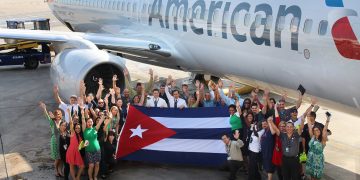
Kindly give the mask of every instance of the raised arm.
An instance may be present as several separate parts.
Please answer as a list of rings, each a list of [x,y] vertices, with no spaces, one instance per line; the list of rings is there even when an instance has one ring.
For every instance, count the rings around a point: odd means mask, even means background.
[[[149,81],[146,87],[145,92],[149,93],[153,88],[154,84],[154,78],[153,71],[150,67],[149,72],[149,77],[150,75],[149,80]]]
[[[239,116],[240,117],[242,113],[242,112],[239,100],[238,99],[235,103],[237,112],[238,112]]]
[[[141,95],[141,97],[138,105],[141,106],[145,105],[144,104],[145,98],[145,88],[143,83],[141,86],[142,90]]]
[[[86,88],[85,84],[83,80],[81,80],[80,83],[80,93],[79,91],[80,95],[81,99],[82,98],[85,103],[86,101]]]
[[[165,89],[165,93],[169,101],[172,101],[174,98],[173,97],[169,92],[169,87],[168,87],[171,83],[171,77],[170,75],[166,81]]]
[[[297,102],[296,103],[296,107],[297,109],[301,106],[302,102],[303,95],[302,95],[300,91],[297,92],[299,92],[299,96]]]
[[[272,133],[273,135],[273,133],[277,135],[278,136],[280,136],[280,131],[276,125],[274,123],[272,119],[271,120],[270,122],[268,118],[268,122],[270,129]]]
[[[316,104],[317,101],[316,98],[312,97],[314,98],[311,98],[311,104],[304,113],[303,116],[306,117],[308,113],[310,113],[313,108]]]
[[[113,89],[117,88],[117,87],[116,83],[118,79],[116,74],[114,74],[112,80],[112,87]]]
[[[322,144],[325,145],[326,145],[327,138],[328,134],[328,132],[327,132],[331,116],[327,116],[327,118],[324,128],[322,132]]]
[[[81,123],[82,127],[82,131],[84,132],[86,128],[85,113],[84,109],[81,109],[81,116],[82,114],[81,118],[82,124]]]
[[[263,107],[261,111],[263,112],[261,113],[265,115],[266,114],[268,109],[269,95],[269,90],[267,89],[265,89],[263,99],[264,103]]]
[[[131,98],[133,97],[137,94],[135,90],[133,89],[135,88],[132,88],[129,80],[128,77],[129,74],[127,70],[126,69],[122,72],[124,73],[125,81],[125,87],[129,90],[129,94]]]
[[[108,99],[110,95],[111,94],[107,94],[104,99],[105,107],[105,109],[108,113],[109,111],[109,103]]]
[[[70,109],[68,108],[66,113],[68,113],[69,118],[69,122],[71,135],[75,134],[74,133],[74,129],[73,118],[72,118]]]
[[[39,106],[43,112],[46,117],[49,117],[49,115],[47,111],[47,109],[45,103],[44,104],[41,100],[39,103]]]
[[[236,147],[239,148],[243,147],[244,145],[243,141],[239,138],[240,136],[239,130],[236,130],[234,134],[233,135],[236,140],[237,140],[236,143]]]
[[[61,104],[63,102],[60,97],[59,94],[59,90],[57,85],[55,85],[53,89],[54,97],[55,101],[59,104]]]
[[[95,127],[96,129],[97,132],[98,130],[103,122],[104,122],[104,118],[105,118],[103,114],[100,118],[99,122],[97,123]]]
[[[277,126],[274,124],[273,118],[271,115],[267,120],[271,133],[272,134],[274,135],[276,132],[276,131],[273,126]]]
[[[301,123],[299,128],[298,129],[298,134],[301,135],[302,133],[302,131],[304,127],[305,116],[301,116],[300,120],[301,118]]]
[[[101,78],[99,78],[98,85],[99,83],[99,87],[96,95],[97,100],[101,99],[102,93],[105,88],[104,89],[103,83],[103,79]]]
[[[116,103],[115,90],[111,88],[110,87],[109,92],[111,96],[111,103],[114,104]]]

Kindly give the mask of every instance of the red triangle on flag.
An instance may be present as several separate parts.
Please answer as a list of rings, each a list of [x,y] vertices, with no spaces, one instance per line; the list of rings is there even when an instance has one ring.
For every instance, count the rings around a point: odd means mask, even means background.
[[[122,129],[118,144],[117,153],[116,157],[119,158],[125,157],[125,156],[137,151],[147,146],[155,143],[163,139],[173,136],[176,132],[166,127],[160,123],[148,116],[143,113],[131,105],[128,110],[128,114],[123,129]]]

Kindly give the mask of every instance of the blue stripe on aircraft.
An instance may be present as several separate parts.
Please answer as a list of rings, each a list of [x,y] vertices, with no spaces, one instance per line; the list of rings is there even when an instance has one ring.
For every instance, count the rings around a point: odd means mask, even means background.
[[[343,2],[343,0],[326,0],[326,5],[332,7],[344,7]]]

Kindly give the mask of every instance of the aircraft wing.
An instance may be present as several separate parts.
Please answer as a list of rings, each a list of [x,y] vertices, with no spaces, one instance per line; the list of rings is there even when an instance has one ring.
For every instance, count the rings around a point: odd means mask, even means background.
[[[61,32],[53,31],[33,30],[6,29],[0,29],[0,38],[6,39],[23,40],[27,40],[53,43],[57,52],[62,50],[71,48],[90,49],[104,49],[118,54],[125,58],[149,64],[165,66],[172,68],[167,60],[171,55],[171,50],[166,43],[153,37],[139,36],[135,37],[123,36],[125,37],[114,36],[107,34],[84,33],[72,32]]]

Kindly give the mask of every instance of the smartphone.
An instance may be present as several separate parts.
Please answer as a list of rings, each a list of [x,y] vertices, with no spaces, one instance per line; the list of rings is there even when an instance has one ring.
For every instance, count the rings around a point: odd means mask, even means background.
[[[326,116],[329,117],[331,116],[331,113],[327,112],[326,111]]]
[[[302,95],[304,95],[306,91],[306,89],[300,84],[297,90],[300,91]]]

